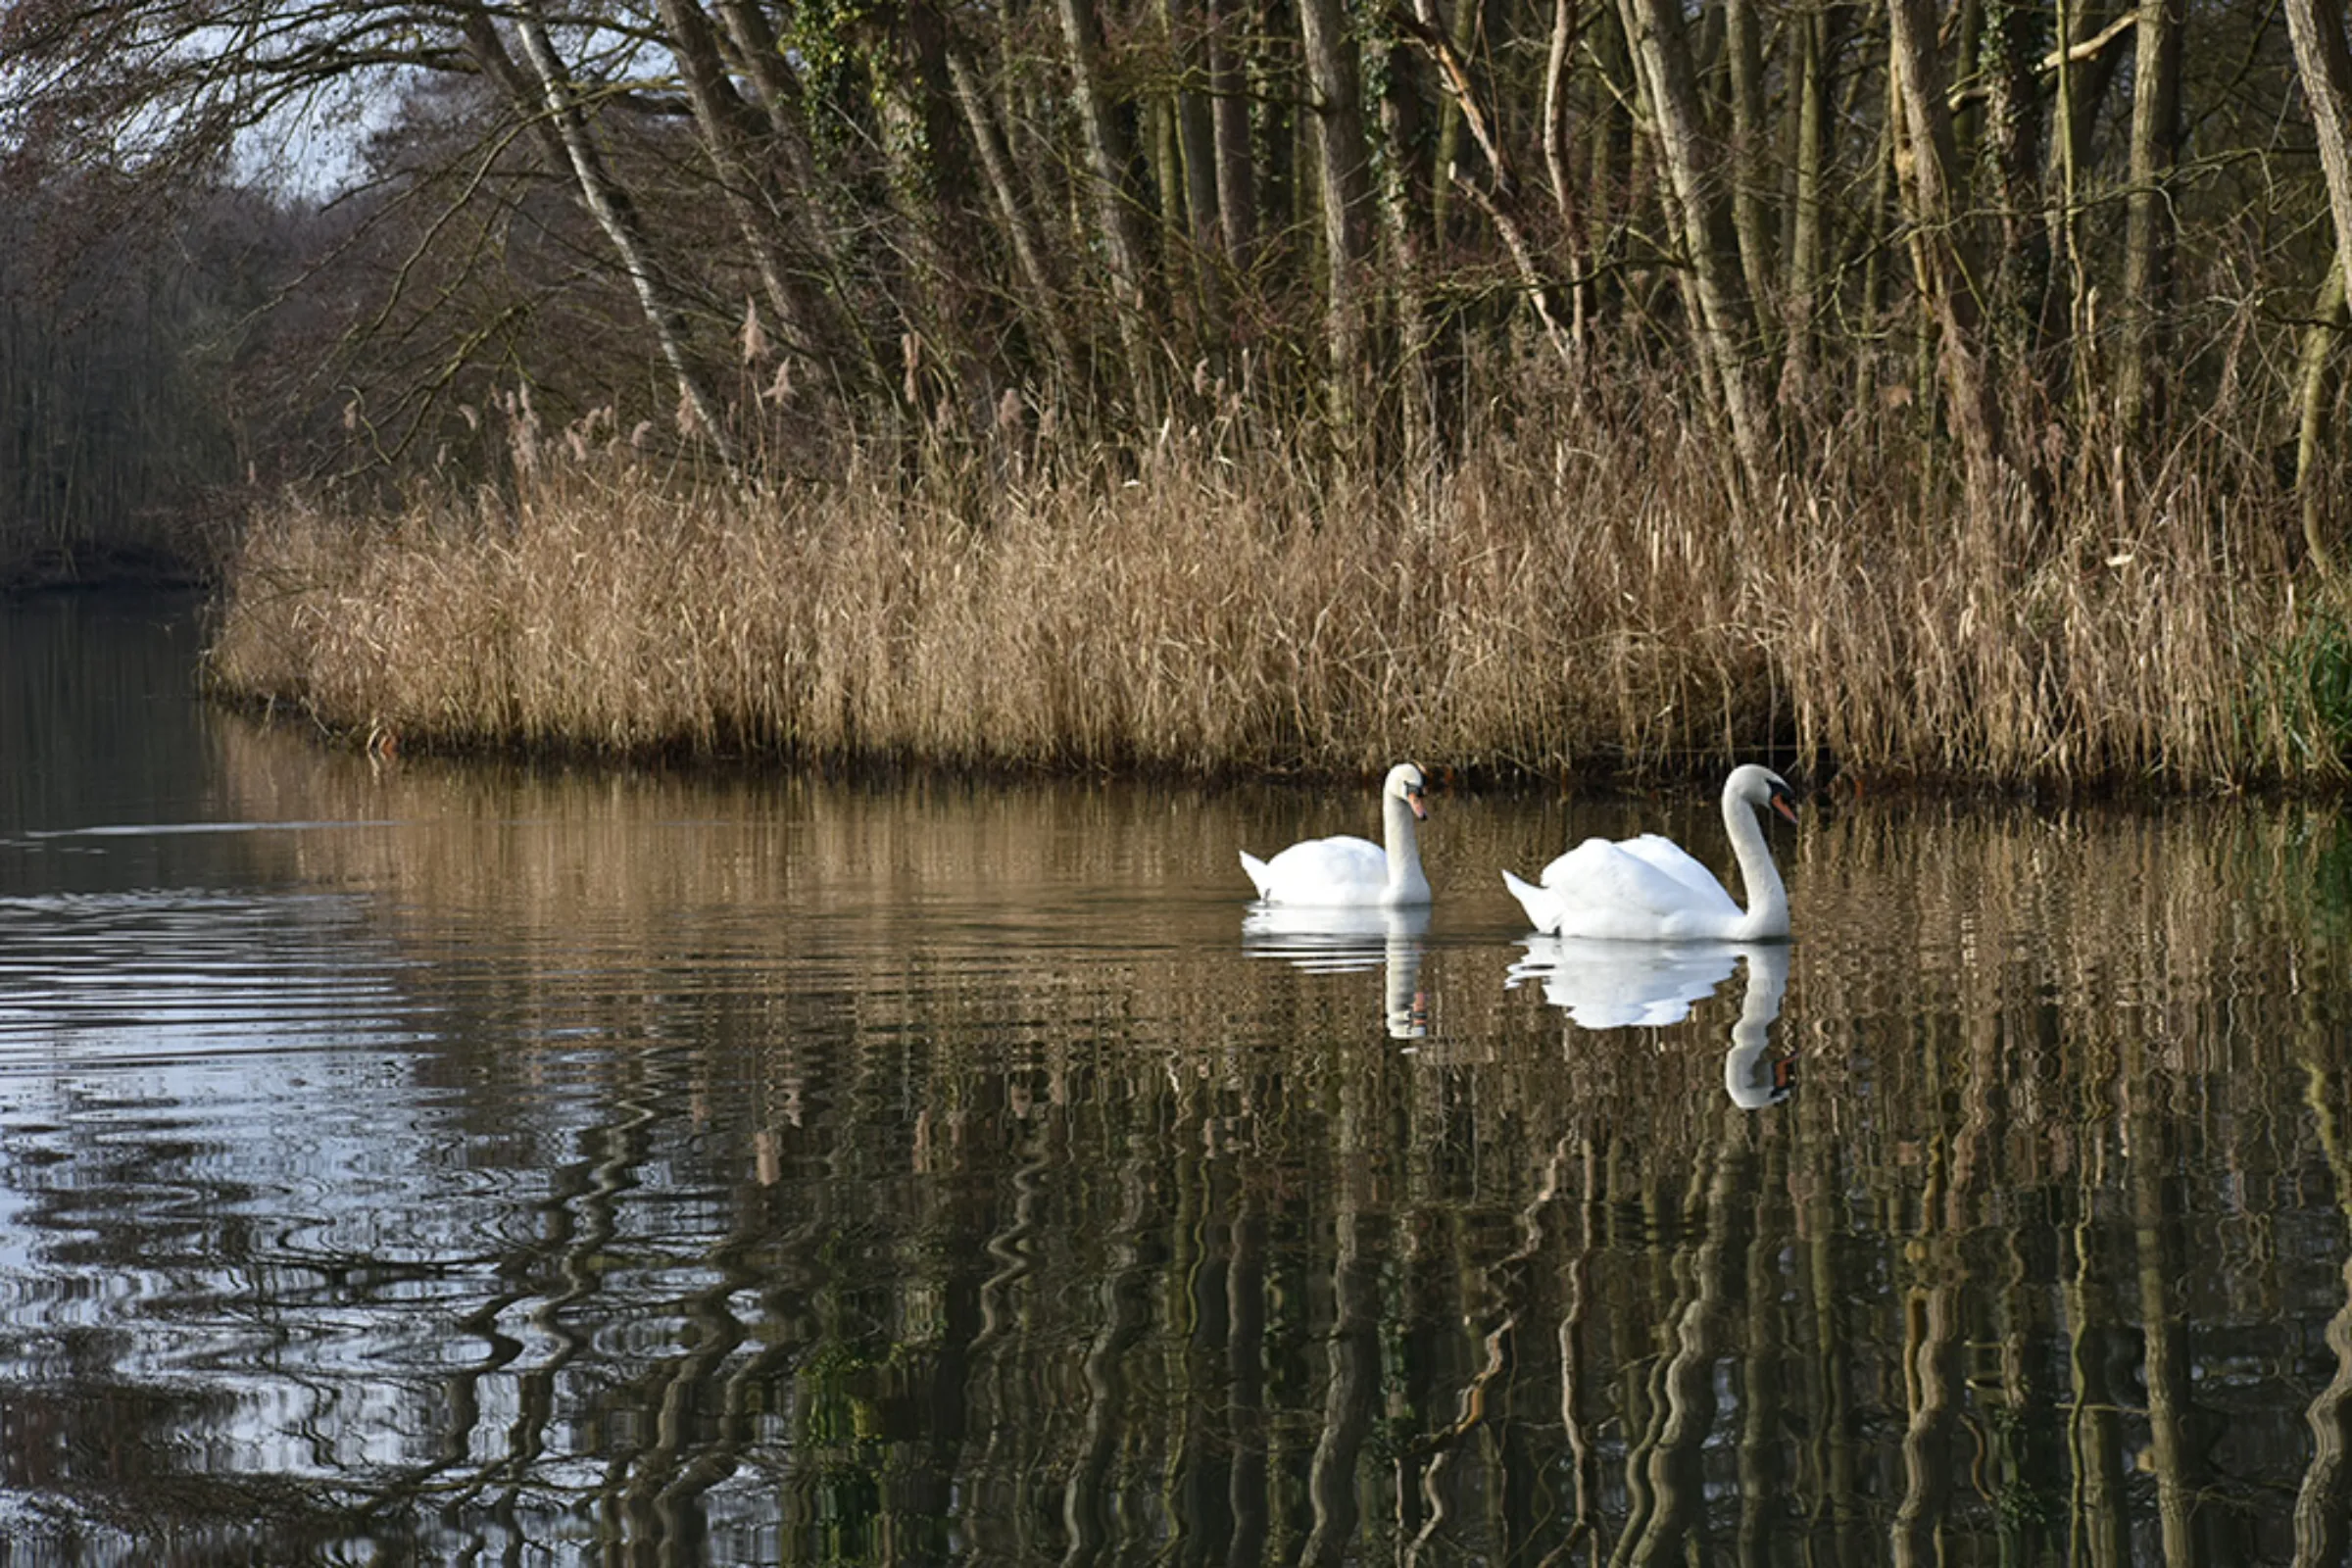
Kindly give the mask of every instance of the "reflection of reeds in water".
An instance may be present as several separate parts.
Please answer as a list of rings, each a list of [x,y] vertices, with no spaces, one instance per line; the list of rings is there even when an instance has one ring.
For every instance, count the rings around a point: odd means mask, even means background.
[[[1309,1548],[1640,1562],[1792,1539],[1835,1560],[1928,1559],[1960,1546],[2127,1561],[2134,1542],[2269,1546],[2340,1514],[2340,1397],[2315,1399],[2352,1355],[2322,1337],[2346,1303],[2343,1136],[2306,1083],[2336,1084],[2344,912],[2312,898],[2336,830],[2322,813],[2243,803],[2138,812],[1833,804],[1782,847],[1799,925],[1776,1041],[1804,1059],[1795,1097],[1759,1112],[1727,1102],[1718,1069],[1740,997],[1737,979],[1669,1029],[1588,1033],[1502,976],[1516,944],[1433,942],[1423,968],[1442,1050],[1401,1053],[1385,1039],[1381,982],[1241,958],[1231,819],[1212,799],[1122,790],[694,784],[342,767],[320,807],[315,760],[255,735],[230,741],[234,786],[263,816],[281,768],[300,767],[305,813],[407,820],[404,831],[306,841],[304,874],[376,890],[396,931],[431,958],[458,929],[528,944],[584,924],[602,933],[601,995],[537,998],[594,1026],[601,1121],[568,1152],[546,1236],[514,1247],[516,1304],[572,1325],[631,1311],[671,1327],[632,1358],[584,1347],[525,1376],[527,1416],[456,1446],[521,1468],[565,1421],[601,1421],[615,1497],[641,1507],[637,1531],[746,1472],[777,1490],[798,1555],[909,1553],[1136,1555],[1177,1538],[1204,1558],[1291,1560]],[[1211,890],[1222,963],[1176,937],[1093,964],[942,964],[906,922],[956,916],[940,881],[1071,899],[1118,878]],[[1432,836],[1463,868],[1526,861],[1530,814],[1463,802]],[[449,1071],[495,1115],[500,1081],[554,1046],[453,1033]],[[735,985],[662,983],[698,943],[755,967]]]

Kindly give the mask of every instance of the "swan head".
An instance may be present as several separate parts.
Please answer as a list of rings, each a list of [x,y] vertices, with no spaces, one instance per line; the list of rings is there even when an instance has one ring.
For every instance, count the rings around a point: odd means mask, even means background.
[[[1426,783],[1423,773],[1417,765],[1409,761],[1396,764],[1387,775],[1383,794],[1403,801],[1417,819],[1425,819],[1427,812],[1425,801]]]
[[[1798,822],[1795,793],[1786,781],[1770,769],[1758,764],[1744,764],[1735,769],[1727,780],[1725,794],[1727,802],[1738,801],[1760,809],[1768,810],[1793,825]]]

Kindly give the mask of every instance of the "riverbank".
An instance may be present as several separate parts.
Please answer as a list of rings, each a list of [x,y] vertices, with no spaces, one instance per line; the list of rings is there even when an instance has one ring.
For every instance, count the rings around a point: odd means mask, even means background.
[[[612,454],[526,468],[507,491],[434,496],[385,517],[291,498],[256,516],[229,564],[207,676],[215,691],[379,747],[794,758],[1086,770],[1369,772],[1403,755],[1488,776],[1683,776],[1761,754],[1860,776],[2076,785],[2138,781],[2184,789],[2336,783],[2352,732],[2352,622],[2294,566],[2287,501],[2178,463],[2158,492],[2086,460],[2037,527],[2023,502],[1960,513],[1863,440],[1825,443],[1809,484],[1752,503],[1732,500],[1717,455],[1674,422],[1494,437],[1446,474],[1420,484],[1350,482],[1280,453],[1226,451],[1209,435],[1168,435],[1142,452],[1035,466],[985,446],[896,471],[741,494],[681,493]]]

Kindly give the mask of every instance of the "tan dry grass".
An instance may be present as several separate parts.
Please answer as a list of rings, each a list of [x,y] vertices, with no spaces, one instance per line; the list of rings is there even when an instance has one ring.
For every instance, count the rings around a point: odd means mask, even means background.
[[[2275,547],[2280,519],[2189,476],[2148,501],[2086,480],[2050,537],[2030,535],[2022,499],[1987,515],[1928,515],[1850,477],[1740,507],[1695,435],[1640,440],[1594,431],[1494,439],[1446,476],[1417,486],[1316,480],[1303,464],[1171,435],[1139,456],[1045,480],[1006,477],[978,453],[906,481],[868,473],[762,497],[675,495],[612,458],[526,473],[514,498],[423,502],[385,523],[292,500],[255,522],[234,564],[210,670],[225,692],[297,708],[338,731],[435,746],[731,751],[1074,768],[1373,770],[1397,756],[1498,771],[1684,773],[1771,749],[1869,773],[2075,781],[2136,776],[2186,785],[2336,777],[2339,747],[2280,651],[2311,644],[2311,617]]]

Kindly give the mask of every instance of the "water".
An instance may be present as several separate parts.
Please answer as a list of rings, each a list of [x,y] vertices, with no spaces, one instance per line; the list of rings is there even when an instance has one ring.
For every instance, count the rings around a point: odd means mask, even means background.
[[[2352,848],[2331,808],[2242,802],[2128,808],[1816,799],[1801,832],[1774,831],[1799,932],[1790,948],[1627,956],[1528,940],[1495,871],[1532,872],[1575,833],[1661,827],[1720,862],[1722,834],[1704,798],[1593,805],[1443,793],[1426,831],[1435,913],[1341,929],[1250,917],[1234,851],[1377,822],[1370,792],[869,782],[368,762],[195,704],[186,609],[62,600],[0,612],[0,1562],[2339,1562],[2345,1548],[2352,1353],[2346,1035]]]

